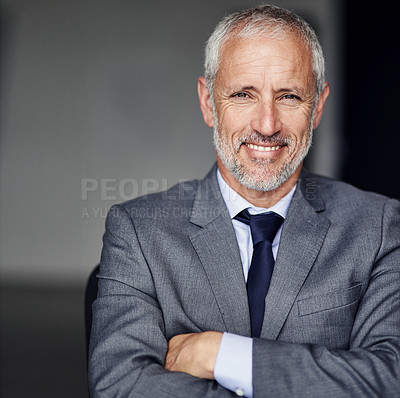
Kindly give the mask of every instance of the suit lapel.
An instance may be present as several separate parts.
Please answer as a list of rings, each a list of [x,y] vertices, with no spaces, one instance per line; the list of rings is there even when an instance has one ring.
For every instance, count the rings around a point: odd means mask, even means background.
[[[325,239],[330,223],[323,214],[324,205],[317,195],[315,178],[303,173],[294,196],[284,223],[276,262],[269,290],[266,299],[266,306],[261,337],[271,339],[276,339],[280,332],[301,288],[309,273]],[[306,194],[311,191],[310,186],[314,187],[311,194]]]
[[[218,186],[216,175],[216,167],[214,167],[206,178],[200,184],[192,210],[191,222],[201,228],[189,236],[203,266],[212,289],[227,331],[233,333],[247,336],[251,336],[248,302],[246,288],[237,240],[231,220]],[[296,299],[312,267],[321,248],[331,222],[324,216],[324,204],[316,191],[316,178],[303,172],[283,226],[278,255],[266,300],[266,304],[263,327],[261,337],[271,339],[277,338]]]
[[[191,222],[203,228],[189,236],[204,268],[220,310],[227,331],[235,334],[250,335],[250,320],[245,283],[239,250],[233,226],[218,186],[216,174],[215,166],[210,173],[200,185],[192,210]]]

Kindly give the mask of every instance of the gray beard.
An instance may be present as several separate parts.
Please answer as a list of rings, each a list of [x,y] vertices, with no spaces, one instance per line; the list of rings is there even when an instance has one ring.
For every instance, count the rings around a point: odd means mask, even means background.
[[[242,185],[246,188],[262,192],[272,191],[280,187],[283,183],[289,179],[300,165],[306,156],[311,146],[313,130],[311,124],[310,126],[306,146],[290,161],[284,163],[279,170],[274,173],[269,173],[269,177],[265,178],[263,175],[268,167],[275,162],[272,160],[264,160],[254,161],[261,174],[251,173],[247,171],[244,165],[239,162],[236,155],[244,141],[267,143],[274,145],[286,145],[289,151],[294,151],[294,144],[290,138],[275,136],[268,137],[256,132],[249,133],[244,135],[238,139],[232,152],[227,138],[221,138],[218,123],[214,116],[213,140],[215,148],[220,159],[230,172],[238,181]]]

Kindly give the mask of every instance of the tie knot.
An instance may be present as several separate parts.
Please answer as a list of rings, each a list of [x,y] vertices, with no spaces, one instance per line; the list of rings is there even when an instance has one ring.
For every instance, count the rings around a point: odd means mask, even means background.
[[[281,225],[284,219],[278,214],[273,212],[269,212],[255,215],[251,215],[246,208],[234,218],[250,226],[251,233],[254,246],[263,241],[267,241],[272,244],[273,240]]]

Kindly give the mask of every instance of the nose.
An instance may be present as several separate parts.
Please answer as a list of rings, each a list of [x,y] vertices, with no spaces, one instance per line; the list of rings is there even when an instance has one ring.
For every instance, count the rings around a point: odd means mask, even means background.
[[[281,130],[281,124],[279,115],[277,107],[273,101],[263,101],[258,104],[253,117],[251,124],[251,128],[256,131],[263,135],[267,136],[271,136],[277,133]]]

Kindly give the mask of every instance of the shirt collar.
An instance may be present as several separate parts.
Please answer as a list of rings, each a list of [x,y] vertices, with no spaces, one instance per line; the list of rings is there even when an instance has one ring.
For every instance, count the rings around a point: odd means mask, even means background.
[[[296,188],[297,184],[293,187],[291,191],[274,205],[267,209],[253,206],[253,205],[241,196],[228,185],[223,178],[219,170],[217,170],[217,178],[220,189],[224,200],[231,218],[233,218],[244,209],[248,209],[250,214],[257,214],[262,213],[268,211],[272,211],[278,214],[284,218],[286,218],[287,213]]]

